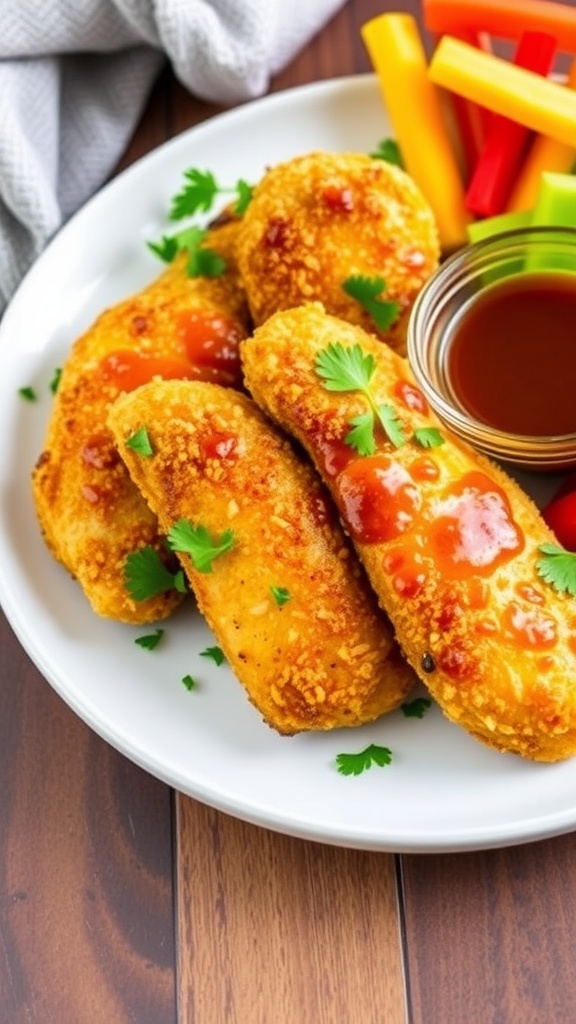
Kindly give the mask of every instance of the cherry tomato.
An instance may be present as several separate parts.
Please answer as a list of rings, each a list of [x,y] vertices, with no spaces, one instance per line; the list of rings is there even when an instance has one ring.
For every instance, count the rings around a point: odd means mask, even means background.
[[[543,518],[555,534],[560,544],[568,550],[576,551],[576,489],[566,494],[561,493],[550,502],[542,511]]]

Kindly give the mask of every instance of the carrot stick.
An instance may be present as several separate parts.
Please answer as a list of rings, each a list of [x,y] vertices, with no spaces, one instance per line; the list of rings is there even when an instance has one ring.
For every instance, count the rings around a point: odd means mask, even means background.
[[[436,34],[448,34],[457,36],[468,29],[481,30],[498,37],[516,39],[526,30],[546,32],[554,36],[561,51],[576,53],[576,9],[566,4],[552,2],[548,0],[423,0],[423,15],[426,28]]]

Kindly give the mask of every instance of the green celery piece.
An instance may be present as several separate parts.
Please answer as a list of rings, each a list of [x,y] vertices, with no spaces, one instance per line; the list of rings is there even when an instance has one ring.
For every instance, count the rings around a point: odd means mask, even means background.
[[[532,227],[557,227],[571,229],[576,229],[576,177],[570,174],[543,172],[532,216]],[[531,271],[560,269],[576,272],[576,245],[573,254],[567,253],[553,255],[531,254],[526,258],[526,269]]]
[[[515,211],[486,218],[470,223],[467,228],[469,243],[475,243],[494,236],[504,232],[530,226],[532,222],[532,211]]]

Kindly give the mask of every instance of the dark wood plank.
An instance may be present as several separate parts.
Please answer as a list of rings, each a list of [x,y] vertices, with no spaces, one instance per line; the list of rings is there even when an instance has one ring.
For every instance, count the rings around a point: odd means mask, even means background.
[[[573,952],[576,947],[576,835],[572,835],[510,849],[449,856],[403,856],[403,888],[407,957],[407,970],[413,1024],[479,1024],[553,1024],[575,1020],[576,986]]]
[[[184,1024],[194,1021],[208,1024],[350,1024],[406,1024],[402,953],[398,926],[394,857],[340,849],[282,836],[233,819],[185,798],[178,801],[178,907],[179,1020]]]
[[[174,1024],[175,1018],[171,856],[171,792],[101,741],[69,710],[28,661],[4,619],[0,616],[0,935],[0,1020],[5,1024],[149,1024]]]

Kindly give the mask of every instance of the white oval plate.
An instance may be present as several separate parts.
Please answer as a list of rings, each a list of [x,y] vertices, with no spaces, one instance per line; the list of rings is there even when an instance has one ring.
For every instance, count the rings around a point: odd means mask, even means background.
[[[316,84],[274,95],[221,115],[167,143],[112,181],[67,224],[29,273],[0,325],[0,601],[18,637],[39,670],[74,711],[117,749],[170,785],[225,812],[284,833],[344,846],[391,851],[454,851],[515,844],[572,830],[576,824],[576,761],[546,767],[490,751],[447,722],[435,706],[420,721],[396,713],[360,729],[282,739],[263,724],[226,666],[218,667],[198,653],[215,641],[193,608],[182,609],[167,625],[163,643],[152,653],[133,643],[144,631],[95,618],[76,586],[48,554],[40,535],[30,497],[30,471],[41,449],[51,399],[49,384],[54,368],[62,364],[73,340],[99,312],[155,276],[161,269],[144,244],[166,230],[165,213],[187,167],[211,169],[222,183],[233,184],[240,177],[255,182],[268,164],[314,149],[371,151],[390,131],[374,78],[369,75]],[[360,751],[373,742],[393,751],[392,765],[349,777],[337,773],[336,754]],[[17,393],[25,385],[34,386],[40,401],[28,404]],[[200,681],[190,693],[181,681],[187,673]]]

